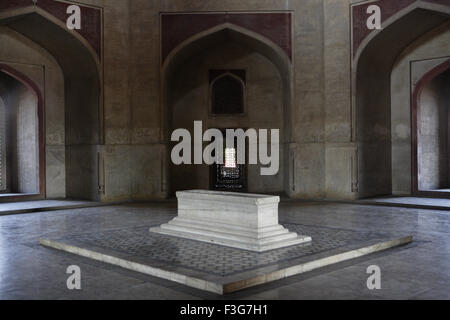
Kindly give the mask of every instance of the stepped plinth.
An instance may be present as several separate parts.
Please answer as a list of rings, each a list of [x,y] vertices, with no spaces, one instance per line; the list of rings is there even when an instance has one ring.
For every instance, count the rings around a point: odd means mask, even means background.
[[[177,192],[178,206],[178,216],[168,223],[155,228],[151,228],[149,232],[152,232],[194,240],[258,252],[276,249],[311,242],[311,237],[291,232],[279,224],[278,207],[280,200],[278,196],[198,190],[190,191]]]

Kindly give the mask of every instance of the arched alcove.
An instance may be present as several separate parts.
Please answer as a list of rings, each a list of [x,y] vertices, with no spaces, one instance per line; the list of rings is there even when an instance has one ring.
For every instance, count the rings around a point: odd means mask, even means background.
[[[65,193],[66,197],[98,200],[98,190],[98,182],[97,145],[101,144],[103,139],[102,120],[102,73],[99,58],[88,42],[75,31],[71,31],[60,21],[45,11],[35,6],[34,6],[0,12],[0,24],[11,29],[27,38],[48,52],[57,62],[61,68],[64,78],[64,104],[65,116],[64,123],[58,124],[65,129]]]
[[[0,94],[3,105],[0,111],[4,117],[0,126],[2,145],[1,159],[2,183],[3,187],[0,191],[4,194],[45,196],[45,166],[43,120],[43,100],[42,95],[38,88],[29,78],[17,71],[5,65],[0,64]]]
[[[381,30],[373,31],[363,42],[356,54],[353,66],[353,103],[355,107],[355,137],[358,148],[359,185],[358,198],[373,196],[392,194],[392,188],[391,99],[391,73],[394,63],[401,52],[412,42],[420,36],[448,21],[450,14],[450,7],[417,1],[384,22]]]
[[[204,121],[204,130],[211,128],[225,129],[254,128],[280,129],[280,156],[281,168],[278,178],[272,178],[272,185],[280,184],[278,188],[263,187],[270,184],[261,179],[254,188],[250,182],[249,191],[290,193],[288,157],[290,136],[292,77],[290,59],[282,49],[260,35],[228,23],[198,34],[182,43],[169,54],[162,67],[162,81],[163,122],[166,126],[163,132],[163,138],[171,150],[170,137],[172,131],[181,127],[192,130],[194,120]],[[214,69],[234,70],[247,75],[244,91],[244,112],[239,115],[215,115],[210,112],[211,85],[217,78],[209,79],[209,71]],[[208,168],[199,166],[190,166],[178,174],[174,173],[181,169],[172,166],[168,177],[171,193],[178,190],[195,187],[208,188],[211,176],[208,180]],[[254,94],[258,89],[258,80],[262,87],[264,80],[273,81],[269,89],[262,91],[259,98]],[[272,104],[270,99],[258,102],[266,94],[276,96]],[[259,114],[251,109],[257,104],[265,106]],[[186,112],[185,122],[180,120],[180,107]],[[182,175],[191,177],[183,184],[178,184]],[[256,168],[249,168],[249,176],[255,176]],[[190,111],[185,106],[187,101],[192,101]],[[258,64],[259,68],[252,68],[252,64]],[[196,64],[199,70],[194,71]],[[260,74],[255,70],[263,70]],[[272,113],[268,109],[273,108]]]
[[[449,159],[449,140],[450,132],[449,128],[450,90],[450,60],[447,60],[426,73],[417,83],[412,95],[412,123],[413,177],[413,194],[444,196],[449,196]]]

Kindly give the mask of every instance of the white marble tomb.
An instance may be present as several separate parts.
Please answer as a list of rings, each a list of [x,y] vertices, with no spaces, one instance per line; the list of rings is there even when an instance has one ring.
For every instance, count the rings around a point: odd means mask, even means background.
[[[261,252],[299,244],[311,242],[311,237],[291,232],[278,223],[278,206],[281,199],[277,196],[198,190],[177,192],[178,206],[178,216],[166,224],[150,229],[151,232],[201,241],[252,251]]]

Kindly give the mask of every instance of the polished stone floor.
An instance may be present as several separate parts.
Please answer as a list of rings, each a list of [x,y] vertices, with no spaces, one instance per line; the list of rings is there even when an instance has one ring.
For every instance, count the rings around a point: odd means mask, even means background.
[[[0,203],[0,215],[8,215],[13,214],[28,213],[40,211],[44,211],[55,210],[70,208],[74,209],[77,208],[91,207],[103,205],[103,204],[96,202],[91,201],[73,200],[40,200],[36,201],[28,201],[14,202]]]
[[[450,199],[438,198],[411,197],[378,197],[380,198],[375,198],[364,200],[359,201],[368,203],[373,202],[381,204],[394,204],[410,206],[417,206],[424,209],[430,209],[437,208],[446,210],[450,210]]]
[[[361,205],[325,203],[316,202],[312,203],[284,203],[280,208],[280,219],[285,223],[290,223],[356,230],[366,230],[376,232],[411,233],[415,238],[415,242],[407,246],[372,255],[363,259],[342,263],[226,296],[227,299],[450,299],[450,212]],[[5,216],[0,216],[0,299],[222,299],[220,296],[98,262],[39,246],[39,238],[55,238],[84,233],[103,232],[119,228],[130,228],[148,225],[156,219],[166,220],[177,211],[175,205],[159,203],[86,208]],[[66,285],[66,267],[77,264],[82,270],[82,291],[69,291]],[[366,270],[369,265],[378,265],[381,269],[381,290],[369,291],[366,285],[367,277]]]

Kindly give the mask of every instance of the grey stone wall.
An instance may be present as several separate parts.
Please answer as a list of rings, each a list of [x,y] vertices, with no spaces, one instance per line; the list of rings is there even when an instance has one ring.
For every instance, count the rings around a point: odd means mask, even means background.
[[[289,10],[293,11],[293,58],[292,109],[285,127],[291,129],[285,154],[285,191],[292,197],[317,198],[338,198],[353,199],[362,195],[356,188],[362,179],[370,183],[381,178],[365,176],[358,167],[358,160],[366,150],[372,155],[380,152],[377,147],[358,149],[355,139],[355,118],[351,103],[350,28],[350,4],[358,1],[344,0],[323,0],[203,1],[164,0],[157,1],[134,0],[128,1],[89,2],[104,6],[105,20],[105,149],[109,152],[103,153],[106,182],[104,199],[133,198],[132,193],[140,198],[166,196],[169,184],[167,155],[170,151],[164,137],[168,125],[164,119],[165,109],[161,93],[159,12],[177,12],[266,11]],[[130,161],[160,169],[157,174],[140,175],[136,168],[129,168]],[[386,192],[391,192],[391,174],[385,176]],[[270,187],[259,191],[270,191]],[[146,150],[151,150],[151,158]]]
[[[104,175],[109,177],[106,182],[104,199],[164,196],[168,191],[168,177],[162,173],[166,171],[168,148],[163,138],[166,124],[162,121],[164,110],[161,96],[160,57],[160,35],[159,12],[226,11],[267,11],[290,10],[294,11],[294,70],[296,75],[293,87],[293,111],[289,118],[292,135],[289,140],[290,152],[285,153],[292,158],[288,161],[292,167],[291,174],[283,180],[291,180],[289,194],[294,197],[324,197],[326,193],[325,183],[325,124],[328,119],[333,123],[342,123],[333,117],[345,118],[342,112],[331,111],[330,117],[325,117],[324,98],[324,10],[325,2],[321,1],[157,1],[133,0],[104,2],[105,26],[105,148],[111,152],[104,153]],[[348,10],[345,3],[337,7],[346,17],[339,27],[342,40],[329,44],[329,67],[334,73],[329,80],[339,84],[340,73],[349,73],[338,61],[333,71],[332,57],[336,51],[341,56],[345,55],[347,38],[344,30],[348,23]],[[161,169],[156,175],[140,175],[136,167],[130,168],[128,159],[114,152],[133,152],[133,162]],[[349,127],[345,124],[340,124],[339,133],[331,133],[333,125],[329,126],[332,139],[349,142]],[[327,1],[329,16],[337,8],[333,1]],[[265,183],[260,192],[275,190],[272,185]],[[344,98],[338,98],[341,110],[346,107]],[[334,29],[334,24],[342,21],[333,18],[328,29]],[[343,165],[347,166],[350,160],[345,156]],[[329,101],[337,101],[329,94]],[[337,158],[330,154],[333,161]],[[335,148],[343,147],[339,143]],[[334,88],[337,93],[341,88]],[[340,165],[334,164],[334,169]]]
[[[69,130],[71,143],[67,144],[64,104],[64,76],[54,59],[46,52],[20,38],[21,48],[14,49],[18,36],[9,34],[11,46],[0,46],[0,59],[16,62],[19,69],[25,64],[45,65],[47,189],[47,197],[80,196],[93,199],[109,200],[162,198],[167,196],[170,189],[167,131],[170,126],[162,91],[160,31],[160,13],[191,12],[279,11],[290,10],[293,15],[293,52],[292,71],[293,77],[289,94],[291,104],[282,125],[288,133],[284,140],[286,150],[282,153],[284,176],[276,177],[271,183],[251,180],[258,192],[285,191],[290,197],[351,199],[380,192],[406,193],[410,184],[407,177],[408,164],[400,166],[408,150],[407,126],[392,124],[393,140],[391,149],[391,136],[387,134],[381,145],[357,144],[355,135],[357,124],[351,89],[350,4],[359,0],[236,0],[211,1],[199,0],[82,0],[81,3],[103,7],[104,43],[101,75],[102,91],[98,113],[99,127],[87,121],[86,127],[91,128],[84,136],[95,138],[76,140],[76,133],[82,131],[83,115],[75,112],[77,105],[85,105],[83,100],[70,101],[71,118],[76,117],[74,130]],[[367,171],[360,159],[373,159],[373,155],[381,153],[387,158],[385,174],[370,170],[371,163],[367,163]],[[8,32],[3,28],[0,35],[3,44]],[[407,118],[392,115],[392,119],[399,119],[400,124]],[[358,183],[369,192],[357,192]],[[382,185],[382,188],[368,188],[369,185]],[[388,87],[389,74],[383,86]],[[386,119],[391,118],[387,107]]]

